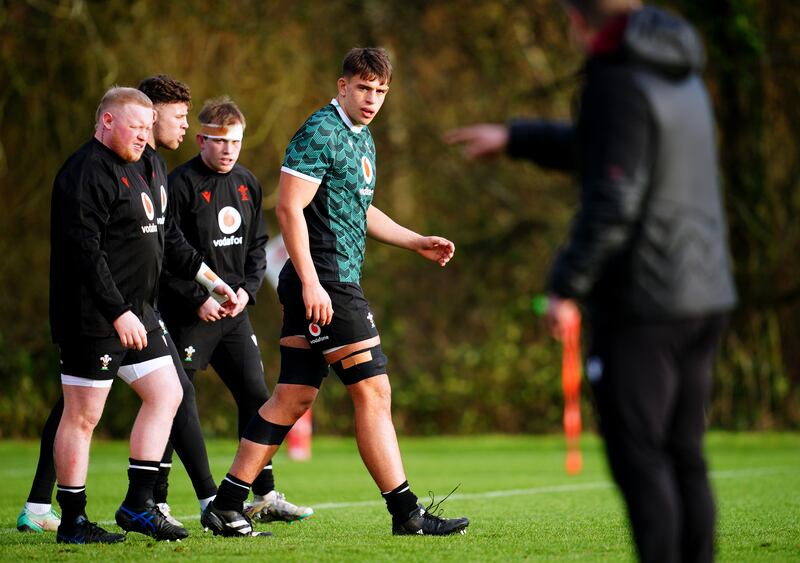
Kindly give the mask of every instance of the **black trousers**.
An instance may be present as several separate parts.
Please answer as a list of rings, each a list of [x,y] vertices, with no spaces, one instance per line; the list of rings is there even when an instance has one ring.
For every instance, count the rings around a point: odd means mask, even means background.
[[[711,390],[711,374],[716,348],[726,323],[726,315],[711,315],[693,319],[657,322],[603,322],[592,325],[592,337],[586,372],[592,387],[611,472],[624,497],[640,559],[646,562],[701,562],[713,560],[715,510],[703,452],[703,439],[706,427],[706,412]]]

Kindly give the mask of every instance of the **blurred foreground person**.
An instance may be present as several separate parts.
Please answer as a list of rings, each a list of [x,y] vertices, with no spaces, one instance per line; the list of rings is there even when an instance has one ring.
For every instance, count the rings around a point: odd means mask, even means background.
[[[587,54],[579,114],[574,123],[534,119],[514,121],[509,125],[482,124],[455,130],[446,135],[447,142],[463,144],[467,157],[491,156],[505,151],[511,156],[528,158],[545,167],[579,171],[582,204],[574,219],[569,240],[558,256],[550,275],[548,321],[554,336],[560,339],[578,316],[578,302],[585,304],[592,329],[586,372],[593,390],[611,471],[625,499],[639,556],[644,562],[712,561],[714,553],[714,505],[703,454],[703,440],[715,352],[727,319],[737,299],[729,260],[725,218],[720,190],[713,115],[700,73],[705,58],[696,32],[683,19],[632,0],[567,0],[566,5],[574,37]]]
[[[376,152],[368,126],[383,105],[393,70],[385,50],[359,47],[348,52],[344,60],[336,98],[309,117],[290,142],[281,171],[277,213],[290,259],[281,271],[278,292],[284,310],[281,337],[281,372],[274,393],[255,415],[243,433],[237,455],[213,502],[202,515],[201,522],[216,534],[228,536],[256,535],[242,509],[252,483],[267,461],[272,458],[294,423],[310,408],[331,365],[347,388],[354,405],[356,441],[363,461],[387,503],[394,534],[443,535],[464,532],[469,523],[466,518],[444,519],[420,506],[407,481],[391,416],[391,390],[375,319],[359,283],[367,235],[382,242],[417,252],[444,267],[454,254],[454,243],[439,236],[422,236],[399,225],[371,204],[376,180]]]

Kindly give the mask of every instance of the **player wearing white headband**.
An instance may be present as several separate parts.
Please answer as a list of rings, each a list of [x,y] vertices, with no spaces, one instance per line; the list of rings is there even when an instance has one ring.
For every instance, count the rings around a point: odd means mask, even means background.
[[[262,190],[258,181],[249,170],[237,163],[246,123],[243,113],[228,97],[207,101],[198,116],[202,127],[196,137],[201,152],[197,156],[175,169],[169,176],[170,197],[169,207],[189,243],[201,253],[205,261],[237,291],[238,306],[226,315],[217,302],[195,282],[181,280],[164,273],[159,305],[180,353],[186,373],[192,378],[197,370],[204,370],[210,363],[232,393],[239,410],[239,435],[269,395],[258,346],[245,306],[254,303],[265,273],[267,236],[261,210]],[[314,513],[310,508],[294,506],[276,491],[271,461],[267,461],[253,484],[255,515],[258,519],[289,521],[305,519]]]

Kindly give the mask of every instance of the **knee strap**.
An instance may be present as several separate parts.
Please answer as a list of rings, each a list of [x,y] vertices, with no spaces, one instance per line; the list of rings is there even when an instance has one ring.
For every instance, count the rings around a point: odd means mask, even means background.
[[[257,412],[251,419],[242,435],[243,438],[256,443],[264,445],[281,445],[293,425],[279,425],[268,421],[262,418]]]

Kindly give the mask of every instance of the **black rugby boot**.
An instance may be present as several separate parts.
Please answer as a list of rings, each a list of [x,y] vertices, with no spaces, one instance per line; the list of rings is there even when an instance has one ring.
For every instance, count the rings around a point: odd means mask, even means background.
[[[421,504],[408,515],[408,519],[404,521],[393,516],[392,529],[393,535],[449,535],[458,533],[465,534],[470,521],[465,517],[448,519],[442,518],[428,511]]]
[[[185,528],[173,525],[166,518],[152,499],[148,499],[145,504],[145,509],[141,511],[133,511],[122,505],[115,514],[115,518],[118,525],[127,532],[136,532],[144,534],[159,540],[180,540],[188,537],[189,533]]]
[[[95,523],[89,521],[83,514],[71,522],[62,521],[58,528],[56,539],[57,543],[78,544],[101,543],[116,543],[124,541],[125,537],[123,534],[111,533],[102,528]]]
[[[203,512],[201,516],[201,524],[204,528],[212,531],[214,535],[220,535],[224,537],[268,537],[273,535],[269,532],[258,532],[253,530],[251,520],[241,512],[236,510],[230,510],[228,511],[217,509],[212,501]]]

